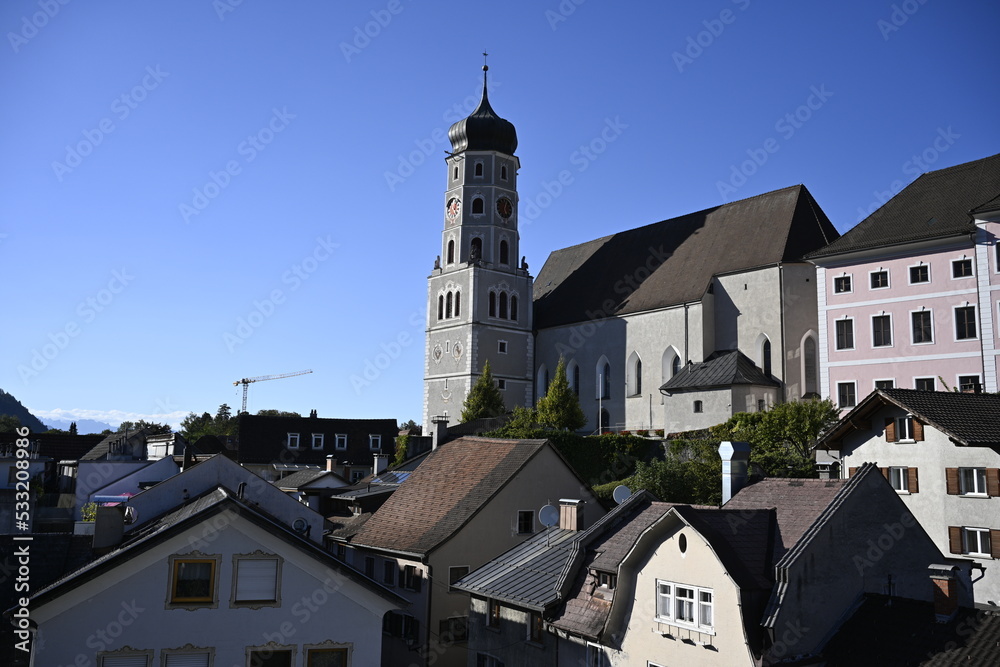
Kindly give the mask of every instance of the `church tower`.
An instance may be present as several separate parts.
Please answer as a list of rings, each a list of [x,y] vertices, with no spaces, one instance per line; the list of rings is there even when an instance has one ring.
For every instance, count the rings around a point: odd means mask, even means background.
[[[487,68],[484,64],[484,84],[482,100],[470,116],[454,124],[448,132],[452,150],[446,159],[447,185],[442,202],[443,222],[441,253],[428,280],[428,299],[423,424],[429,430],[432,419],[446,416],[451,425],[459,422],[465,398],[488,361],[508,408],[533,405],[532,281],[526,262],[519,260],[517,173],[520,165],[515,154],[517,140],[514,125],[498,116],[489,103],[486,84]]]

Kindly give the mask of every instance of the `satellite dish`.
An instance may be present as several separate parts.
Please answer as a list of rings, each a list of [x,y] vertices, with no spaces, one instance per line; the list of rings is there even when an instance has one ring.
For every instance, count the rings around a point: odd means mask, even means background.
[[[126,506],[124,509],[123,517],[125,525],[130,525],[136,522],[138,515],[137,511],[134,506]]]
[[[613,498],[618,505],[622,504],[626,500],[632,495],[632,491],[628,487],[624,485],[618,485],[613,492]]]
[[[309,526],[307,521],[304,518],[300,517],[295,519],[292,525],[293,530],[298,533],[304,533]]]
[[[559,523],[559,510],[552,505],[545,505],[540,509],[538,514],[540,523],[548,528],[556,525]]]

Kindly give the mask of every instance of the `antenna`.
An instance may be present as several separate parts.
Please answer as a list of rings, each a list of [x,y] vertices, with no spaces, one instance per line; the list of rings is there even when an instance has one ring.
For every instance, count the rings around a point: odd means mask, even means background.
[[[628,487],[624,485],[618,485],[613,492],[613,498],[618,505],[622,504],[626,500],[632,495],[632,491]]]
[[[547,504],[540,509],[538,514],[540,523],[547,528],[557,525],[559,522],[559,510],[552,505]]]

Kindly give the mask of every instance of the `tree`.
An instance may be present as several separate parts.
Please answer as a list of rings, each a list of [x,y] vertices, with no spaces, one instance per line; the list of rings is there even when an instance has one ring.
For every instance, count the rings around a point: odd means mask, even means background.
[[[168,434],[172,432],[172,427],[168,424],[164,424],[153,422],[148,422],[144,420],[139,420],[134,422],[130,421],[125,421],[120,424],[117,432],[146,430],[148,435]]]
[[[422,426],[411,419],[409,420],[400,422],[399,431],[408,431],[410,435],[415,435],[417,436],[422,435]]]
[[[583,427],[587,420],[580,406],[578,397],[569,385],[567,377],[565,359],[560,357],[553,380],[545,396],[539,399],[536,406],[538,422],[543,425],[554,428],[574,431]]]
[[[488,359],[484,364],[482,373],[471,389],[463,405],[461,416],[461,421],[465,423],[476,419],[497,417],[503,415],[506,409],[501,392],[496,386],[490,368]]]
[[[21,425],[21,421],[17,416],[4,414],[5,415],[0,415],[0,433],[11,432],[15,432]]]
[[[230,407],[226,404],[221,404],[214,418],[209,412],[204,412],[200,416],[193,412],[188,414],[181,422],[181,431],[186,439],[190,442],[194,442],[206,435],[222,436],[222,437],[235,435],[238,424],[238,418],[232,417]]]
[[[76,422],[75,421],[70,423],[69,434],[74,436],[78,435],[78,430]]]
[[[265,409],[257,411],[256,416],[286,417],[295,417],[300,418],[301,414],[297,412],[284,411],[273,409]]]
[[[712,434],[720,440],[741,440],[751,445],[750,460],[762,467],[767,475],[777,477],[815,476],[813,448],[819,436],[839,419],[839,412],[830,399],[795,401],[777,404],[766,412],[738,413],[725,422],[712,428]]]

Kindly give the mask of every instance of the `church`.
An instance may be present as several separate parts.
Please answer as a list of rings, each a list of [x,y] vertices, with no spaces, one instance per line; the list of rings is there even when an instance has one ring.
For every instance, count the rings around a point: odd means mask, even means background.
[[[485,65],[483,97],[477,109],[448,130],[452,151],[447,155],[441,252],[429,277],[423,415],[425,429],[438,417],[457,423],[464,401],[487,361],[508,408],[531,406],[545,393],[561,356],[566,361],[568,378],[589,421],[584,430],[662,430],[668,433],[709,427],[738,412],[764,410],[775,403],[819,395],[819,371],[816,269],[802,258],[840,236],[804,185],[797,185],[622,232],[552,252],[534,280],[519,253],[516,129],[495,112],[487,96]]]

